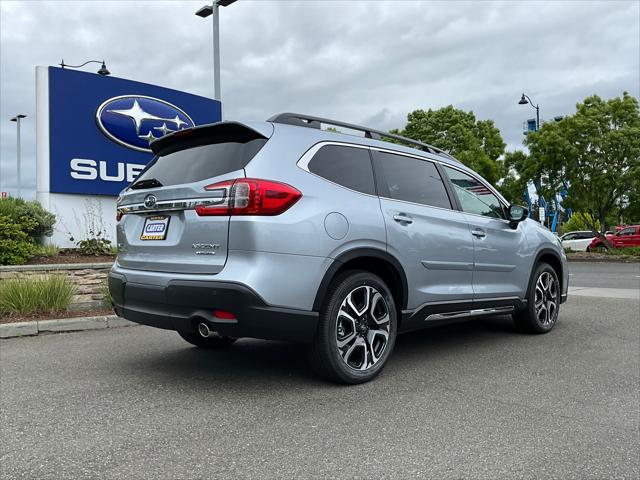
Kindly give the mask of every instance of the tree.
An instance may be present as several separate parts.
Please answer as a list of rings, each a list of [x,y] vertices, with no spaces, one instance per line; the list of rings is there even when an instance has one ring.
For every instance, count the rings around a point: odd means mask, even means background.
[[[630,203],[637,199],[640,184],[640,112],[637,99],[624,92],[623,96],[605,101],[595,94],[577,105],[577,113],[560,121],[544,124],[538,132],[531,133],[525,141],[530,151],[529,159],[518,172],[526,178],[543,180],[542,194],[558,191],[564,179],[569,183],[569,191],[564,206],[584,213],[591,229],[602,237],[606,229],[608,216],[625,209],[632,211],[638,207]]]
[[[497,159],[504,153],[505,145],[498,129],[491,120],[477,120],[473,112],[465,112],[450,105],[436,110],[416,110],[408,114],[407,123],[402,131],[394,130],[390,133],[395,133],[428,143],[450,153],[463,163],[478,172],[491,183],[495,183],[500,177],[500,166]]]
[[[502,180],[498,188],[505,198],[512,203],[519,204],[524,204],[524,193],[528,183],[528,178],[519,173],[525,170],[525,166],[529,160],[528,156],[523,151],[514,151],[512,152],[506,152],[501,163],[500,177]]]
[[[635,178],[635,185],[632,185],[632,191],[623,201],[618,212],[618,216],[622,218],[625,224],[636,224],[640,223],[640,178]]]
[[[578,231],[591,230],[591,225],[595,223],[599,231],[600,227],[599,220],[591,218],[587,219],[587,214],[577,212],[572,215],[570,220],[563,225],[564,232],[574,231]]]

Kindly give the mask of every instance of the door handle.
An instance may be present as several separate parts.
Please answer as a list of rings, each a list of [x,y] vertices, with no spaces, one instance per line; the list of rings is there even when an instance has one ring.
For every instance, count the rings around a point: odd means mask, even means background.
[[[475,229],[471,231],[471,233],[472,235],[478,237],[478,238],[482,238],[486,237],[486,233],[483,230],[479,229]]]
[[[413,222],[412,218],[408,216],[401,214],[394,214],[393,219],[397,222],[403,224],[412,224]]]

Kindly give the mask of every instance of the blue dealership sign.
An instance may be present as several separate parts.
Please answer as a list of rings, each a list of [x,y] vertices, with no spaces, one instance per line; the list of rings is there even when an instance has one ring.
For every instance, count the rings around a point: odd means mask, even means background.
[[[53,67],[49,67],[49,138],[50,192],[97,195],[116,195],[132,181],[153,157],[149,146],[150,142],[168,133],[199,125],[221,121],[221,105],[218,101],[179,91],[134,81]]]

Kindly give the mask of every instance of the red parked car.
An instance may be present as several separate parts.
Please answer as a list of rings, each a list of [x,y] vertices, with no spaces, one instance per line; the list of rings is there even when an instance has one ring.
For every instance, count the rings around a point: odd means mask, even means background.
[[[607,238],[614,248],[619,248],[640,246],[640,225],[635,225],[633,226],[626,226],[620,229],[614,234],[606,234],[605,237]],[[595,237],[592,241],[587,250],[588,251],[593,251],[599,248],[607,248],[606,246],[599,237]]]

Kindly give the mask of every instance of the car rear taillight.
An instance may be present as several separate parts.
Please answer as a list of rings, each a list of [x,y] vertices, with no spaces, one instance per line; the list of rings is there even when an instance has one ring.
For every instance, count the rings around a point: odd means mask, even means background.
[[[288,209],[301,198],[302,193],[293,187],[283,183],[266,180],[249,178],[244,178],[207,185],[204,189],[209,192],[214,192],[218,194],[206,202],[195,206],[196,213],[201,216],[224,215],[247,215],[268,216],[279,215]]]

